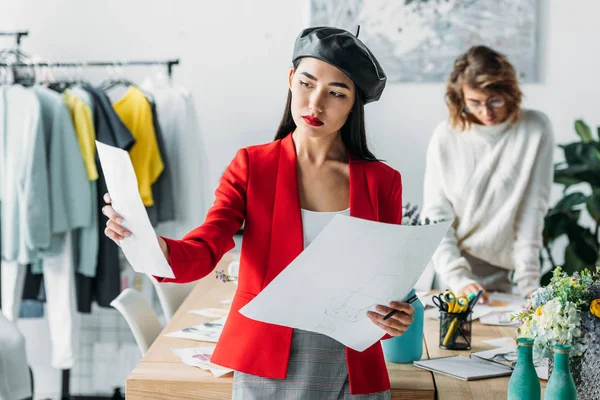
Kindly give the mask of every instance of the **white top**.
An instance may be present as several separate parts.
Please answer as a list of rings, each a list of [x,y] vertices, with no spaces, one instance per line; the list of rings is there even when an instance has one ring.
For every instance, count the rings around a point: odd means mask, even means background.
[[[46,154],[44,132],[42,124],[40,103],[34,91],[18,85],[0,87],[0,189],[2,225],[1,242],[2,260],[17,261],[22,264],[29,264],[38,258],[38,251],[50,247],[51,233],[50,194],[48,188],[48,167]]]
[[[31,382],[25,348],[25,340],[15,325],[5,317],[0,309],[0,400],[8,400],[28,398],[32,396],[31,386]]]
[[[180,238],[203,222],[207,211],[210,205],[206,202],[208,163],[205,142],[201,131],[196,112],[195,100],[190,92],[180,87],[172,86],[165,80],[158,77],[153,80],[146,80],[140,87],[153,95],[156,107],[159,122],[163,135],[166,157],[169,161],[171,173],[174,195],[175,220],[161,223],[156,229],[158,234],[169,237]]]
[[[318,212],[302,209],[301,208],[304,240],[304,248],[308,247],[321,232],[325,227],[337,214],[346,215],[350,216],[350,210],[349,208],[345,210],[336,212]]]
[[[428,147],[424,187],[424,200],[421,218],[428,217],[433,220],[455,218],[456,220],[434,255],[432,261],[436,270],[448,286],[455,291],[475,281],[471,278],[471,267],[460,252],[464,251],[493,265],[515,271],[514,279],[524,296],[539,287],[540,264],[539,253],[542,246],[542,233],[545,216],[547,212],[553,176],[553,156],[554,140],[549,120],[542,112],[523,110],[517,124],[506,122],[493,126],[474,125],[468,132],[455,131],[447,121],[440,123],[435,130]]]

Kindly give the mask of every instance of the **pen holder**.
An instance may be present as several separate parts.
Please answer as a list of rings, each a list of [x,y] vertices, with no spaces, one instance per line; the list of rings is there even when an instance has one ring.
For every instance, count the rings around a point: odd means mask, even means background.
[[[454,313],[449,313],[444,311],[440,311],[440,340],[439,345],[441,349],[456,350],[467,350],[471,349],[472,312]]]

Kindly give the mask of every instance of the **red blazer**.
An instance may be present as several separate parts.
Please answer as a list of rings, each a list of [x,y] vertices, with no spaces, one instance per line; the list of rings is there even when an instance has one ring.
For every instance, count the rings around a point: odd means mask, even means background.
[[[245,226],[241,253],[238,286],[225,327],[212,357],[214,363],[239,371],[263,377],[285,379],[287,371],[293,328],[259,322],[245,317],[237,311],[251,300],[304,250],[303,233],[298,187],[296,151],[291,135],[271,143],[240,149],[222,177],[216,193],[216,198],[203,224],[189,233],[181,240],[166,239],[170,252],[170,263],[176,278],[161,281],[184,283],[200,279],[211,273],[224,254],[234,247],[233,236],[245,220]],[[400,173],[380,162],[367,162],[350,159],[350,216],[400,225],[402,216],[402,187]],[[351,394],[363,394],[384,391],[390,388],[389,377],[384,360],[381,344],[377,343],[362,352],[346,349]]]

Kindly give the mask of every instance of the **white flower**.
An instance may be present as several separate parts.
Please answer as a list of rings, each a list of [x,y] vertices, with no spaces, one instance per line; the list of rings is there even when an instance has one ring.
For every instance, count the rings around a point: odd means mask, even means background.
[[[549,357],[552,353],[552,349],[555,344],[569,344],[575,349],[575,353],[580,353],[583,349],[583,343],[581,339],[582,333],[580,328],[581,324],[581,320],[580,311],[574,303],[568,302],[563,307],[558,299],[552,299],[545,304],[537,308],[533,314],[527,328],[535,339],[537,349],[542,352],[545,357]]]

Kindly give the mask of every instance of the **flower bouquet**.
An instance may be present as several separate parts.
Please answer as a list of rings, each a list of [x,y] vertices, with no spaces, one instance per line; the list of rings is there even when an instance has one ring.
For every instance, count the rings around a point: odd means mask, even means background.
[[[216,279],[221,281],[224,283],[229,282],[233,282],[237,285],[238,280],[239,268],[239,264],[240,262],[238,258],[235,258],[229,263],[227,268],[227,272],[223,269],[214,271],[216,272]]]
[[[597,366],[600,361],[600,267],[593,273],[587,269],[569,276],[558,266],[553,272],[552,279],[548,285],[539,289],[532,294],[525,310],[512,316],[521,323],[517,331],[519,337],[534,338],[534,350],[539,356],[550,359],[550,368],[552,368],[553,349],[555,345],[567,344],[572,348],[570,365],[579,395],[579,399],[600,399],[600,370]]]

